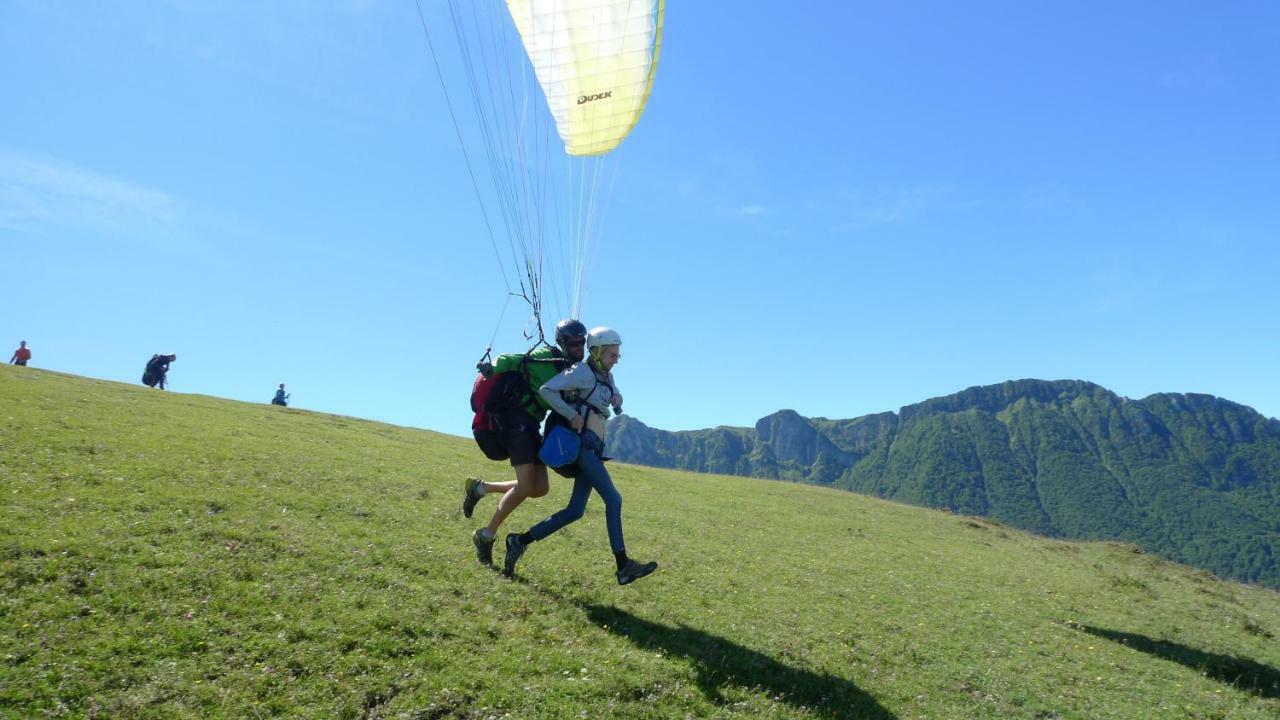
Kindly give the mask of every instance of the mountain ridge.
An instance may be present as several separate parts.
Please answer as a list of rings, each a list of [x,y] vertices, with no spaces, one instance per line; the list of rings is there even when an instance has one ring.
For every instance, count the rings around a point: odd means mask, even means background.
[[[788,408],[763,417],[751,428],[723,426],[705,430],[666,432],[625,416],[613,420],[608,452],[620,460],[650,466],[787,480],[834,487],[923,506],[987,517],[1046,536],[1079,539],[1111,539],[1131,542],[1148,551],[1237,579],[1280,587],[1280,420],[1267,418],[1246,405],[1200,393],[1156,393],[1135,401],[1088,381],[1027,379],[971,388],[885,412],[849,419],[807,418]]]

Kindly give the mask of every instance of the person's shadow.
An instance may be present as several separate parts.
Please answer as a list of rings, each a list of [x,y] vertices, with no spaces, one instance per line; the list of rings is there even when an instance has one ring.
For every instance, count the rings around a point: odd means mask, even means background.
[[[638,647],[686,657],[696,663],[697,683],[710,702],[722,706],[728,703],[720,692],[726,686],[761,689],[791,705],[804,708],[818,716],[842,720],[892,720],[896,717],[848,679],[790,667],[766,655],[717,636],[683,625],[672,627],[642,619],[616,608],[592,604],[581,604],[589,620],[610,632],[626,638]]]
[[[1146,636],[1084,625],[1079,625],[1080,629],[1090,634],[1117,642],[1131,648],[1168,660],[1182,664],[1199,672],[1206,676],[1263,698],[1280,698],[1280,670],[1247,658],[1211,653],[1164,640],[1156,640]]]

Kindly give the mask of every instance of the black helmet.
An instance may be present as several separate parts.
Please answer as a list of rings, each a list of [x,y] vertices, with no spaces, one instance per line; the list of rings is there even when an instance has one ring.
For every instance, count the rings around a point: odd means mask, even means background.
[[[587,329],[583,323],[576,319],[565,319],[556,324],[555,339],[556,344],[565,347],[566,341],[571,338],[581,338],[585,339],[588,333]]]

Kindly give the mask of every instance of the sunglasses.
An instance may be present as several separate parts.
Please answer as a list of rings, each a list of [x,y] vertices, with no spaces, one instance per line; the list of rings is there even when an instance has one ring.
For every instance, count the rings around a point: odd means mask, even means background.
[[[583,347],[585,344],[585,338],[578,339],[570,339],[566,340],[564,344],[568,347]]]

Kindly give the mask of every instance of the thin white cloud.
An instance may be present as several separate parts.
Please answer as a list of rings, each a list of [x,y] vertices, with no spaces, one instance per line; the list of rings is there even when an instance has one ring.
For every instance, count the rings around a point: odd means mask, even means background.
[[[1179,69],[1167,71],[1158,77],[1157,82],[1162,88],[1183,90],[1202,90],[1220,87],[1226,83],[1226,77],[1216,56],[1211,55],[1201,57]]]
[[[870,197],[858,192],[848,193],[836,202],[835,212],[843,214],[847,219],[832,228],[833,232],[839,233],[854,232],[876,226],[900,223],[922,214],[944,203],[954,203],[954,190],[947,186],[925,185],[890,193],[884,193]]]
[[[386,118],[388,109],[383,100],[368,97],[377,88],[353,78],[348,69],[369,61],[369,55],[383,51],[380,45],[371,39],[379,32],[378,14],[395,11],[385,0],[348,0],[344,2],[316,3],[310,0],[294,0],[246,5],[202,2],[195,0],[164,0],[171,12],[154,14],[133,32],[145,42],[166,53],[195,58],[217,72],[271,87],[276,94],[293,95],[360,118]]]
[[[384,0],[348,0],[345,4],[346,10],[351,13],[358,14],[366,13],[379,8],[386,3]]]
[[[1027,188],[1022,195],[1022,200],[1028,208],[1036,210],[1051,210],[1069,207],[1073,202],[1073,196],[1071,191],[1060,185],[1052,183],[1043,183]]]
[[[326,4],[323,9],[331,9],[352,14],[363,14],[388,4],[386,0],[344,0]],[[195,14],[221,10],[221,7],[213,6],[202,0],[162,0],[161,4],[166,5],[176,11]],[[287,12],[299,14],[316,11],[315,3],[310,0],[294,0],[290,2],[275,2],[261,9],[276,12]]]
[[[177,224],[178,208],[174,199],[166,193],[61,160],[0,148],[0,228],[28,231],[51,227],[74,227],[114,233],[153,233],[172,229]]]
[[[724,216],[747,218],[757,218],[776,215],[774,207],[759,203],[743,203],[723,197],[719,189],[708,189],[714,187],[697,176],[688,176],[671,181],[659,183],[659,187],[666,189],[673,189],[678,196],[692,203],[706,207],[707,209]]]

